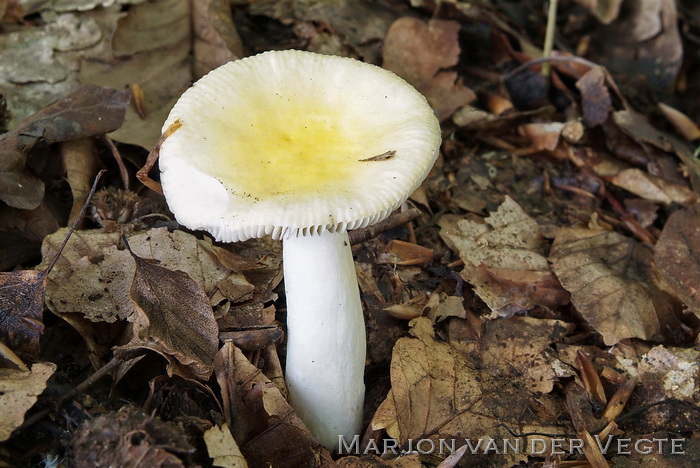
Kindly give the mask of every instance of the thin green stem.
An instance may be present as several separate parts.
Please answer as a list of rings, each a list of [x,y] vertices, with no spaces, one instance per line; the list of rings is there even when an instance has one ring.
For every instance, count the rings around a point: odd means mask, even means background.
[[[545,58],[550,56],[553,48],[556,25],[556,21],[558,0],[550,0],[549,6],[545,40],[543,54]],[[550,62],[543,62],[541,71],[544,76],[549,76],[550,70]]]

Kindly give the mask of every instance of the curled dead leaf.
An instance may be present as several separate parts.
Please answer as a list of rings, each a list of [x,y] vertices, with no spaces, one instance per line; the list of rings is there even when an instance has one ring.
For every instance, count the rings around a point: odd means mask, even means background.
[[[135,313],[132,319],[134,330],[134,338],[122,349],[131,349],[141,347],[151,349],[163,355],[170,361],[169,374],[177,373],[182,375],[183,366],[197,377],[207,379],[213,370],[213,361],[218,348],[218,327],[208,299],[203,290],[187,273],[180,271],[173,271],[158,265],[152,260],[142,258],[131,252],[136,267],[129,294],[135,305]]]

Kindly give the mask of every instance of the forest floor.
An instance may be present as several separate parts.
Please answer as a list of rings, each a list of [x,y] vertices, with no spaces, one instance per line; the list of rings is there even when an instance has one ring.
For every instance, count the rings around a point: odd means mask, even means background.
[[[559,0],[556,15],[545,1],[369,0],[0,0],[0,173],[0,466],[428,467],[433,466],[700,467],[700,204],[700,5],[692,0]],[[163,197],[137,179],[175,101],[190,84],[225,62],[268,50],[297,49],[351,57],[390,69],[425,95],[440,121],[443,141],[438,160],[425,182],[381,228],[350,233],[367,328],[366,393],[362,434],[339,455],[317,443],[288,403],[284,376],[286,311],[280,242],[265,238],[225,245],[177,224]],[[106,168],[83,218],[79,215],[98,172]],[[550,58],[542,59],[548,20],[555,44]],[[149,175],[158,181],[157,163]]]

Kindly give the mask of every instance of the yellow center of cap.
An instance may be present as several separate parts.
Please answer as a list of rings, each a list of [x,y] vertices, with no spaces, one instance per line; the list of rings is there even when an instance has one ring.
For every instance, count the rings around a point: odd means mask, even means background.
[[[252,99],[250,105],[266,108],[267,112],[253,111],[243,113],[237,112],[244,117],[226,125],[228,138],[222,149],[224,157],[217,169],[217,177],[240,196],[266,197],[291,193],[311,195],[316,193],[322,195],[328,189],[338,190],[338,185],[356,176],[363,163],[358,161],[364,157],[363,147],[369,146],[359,136],[361,126],[342,115],[342,109],[317,109],[311,110],[306,106],[295,106],[286,99],[279,97],[271,102]]]

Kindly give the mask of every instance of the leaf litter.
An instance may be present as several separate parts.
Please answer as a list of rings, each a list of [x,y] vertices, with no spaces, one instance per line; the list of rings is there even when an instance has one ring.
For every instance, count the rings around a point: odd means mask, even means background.
[[[560,2],[557,43],[550,77],[540,75],[545,11],[504,2],[344,1],[287,0],[237,1],[53,2],[0,3],[2,129],[0,234],[2,365],[2,463],[26,467],[59,459],[60,466],[144,465],[153,466],[517,466],[692,466],[698,459],[698,342],[697,201],[700,173],[697,157],[697,56],[689,45],[700,26],[696,10],[682,2],[651,0],[626,8],[618,0]],[[368,329],[364,434],[358,434],[357,451],[338,457],[316,443],[288,403],[283,371],[285,310],[279,244],[262,238],[229,247],[177,226],[159,194],[134,184],[171,106],[188,84],[222,63],[268,49],[298,48],[359,58],[394,71],[424,93],[442,123],[442,154],[428,179],[412,198],[415,214],[382,228],[353,233],[355,259]],[[64,240],[94,174],[110,169],[92,205],[91,216],[73,233],[49,274],[44,271]],[[669,447],[625,453],[623,442],[681,439],[685,455],[673,454]],[[455,453],[421,449],[453,442]],[[579,450],[558,451],[560,442],[582,444]]]

